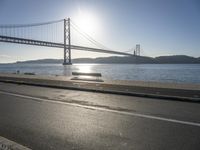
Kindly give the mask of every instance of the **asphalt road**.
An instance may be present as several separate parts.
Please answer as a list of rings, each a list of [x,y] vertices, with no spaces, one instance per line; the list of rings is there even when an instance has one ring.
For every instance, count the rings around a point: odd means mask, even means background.
[[[12,84],[0,83],[0,135],[30,148],[36,150],[45,150],[52,149],[56,150],[69,149],[97,149],[101,150],[105,149],[122,150],[126,149],[147,150],[156,150],[160,149],[165,150],[200,150],[200,103],[193,103],[167,100],[149,99],[136,97],[78,91],[38,87]]]

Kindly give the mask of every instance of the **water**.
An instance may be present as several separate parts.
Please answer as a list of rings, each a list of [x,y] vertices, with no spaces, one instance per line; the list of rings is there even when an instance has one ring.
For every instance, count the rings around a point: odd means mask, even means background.
[[[60,64],[1,64],[0,67],[0,72],[13,73],[17,71],[18,70],[23,73],[26,72],[33,72],[37,74],[44,75],[63,75],[70,76],[72,71],[77,72],[97,72],[102,73],[103,77],[103,78],[108,79],[117,80],[115,79],[124,80],[128,80],[151,81],[168,82],[177,83],[200,83],[200,65],[198,64],[76,64],[69,66],[64,66]]]

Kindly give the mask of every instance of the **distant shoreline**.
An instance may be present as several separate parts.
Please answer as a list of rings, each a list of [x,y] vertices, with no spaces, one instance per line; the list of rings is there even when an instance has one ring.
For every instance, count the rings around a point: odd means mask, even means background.
[[[82,58],[74,59],[73,58],[72,63],[85,63],[104,64],[200,64],[200,57],[196,58],[190,56],[182,55],[175,55],[171,56],[161,56],[153,58],[153,57],[140,56],[124,57],[115,56],[109,57],[90,58]],[[38,60],[34,60],[19,62],[15,62],[18,63],[44,63],[52,63],[56,64],[57,63],[59,64],[63,62],[63,59],[42,59]]]
[[[80,58],[74,59],[73,58],[72,63],[78,63],[87,64],[85,63],[94,64],[200,64],[200,57],[195,58],[195,57],[188,56],[184,55],[174,55],[170,56],[161,56],[153,58],[154,57],[138,56],[130,56],[122,57],[116,56],[108,57],[90,58]],[[63,63],[63,59],[40,59],[38,60],[19,61],[18,62],[12,63],[0,63],[3,64],[61,64]]]

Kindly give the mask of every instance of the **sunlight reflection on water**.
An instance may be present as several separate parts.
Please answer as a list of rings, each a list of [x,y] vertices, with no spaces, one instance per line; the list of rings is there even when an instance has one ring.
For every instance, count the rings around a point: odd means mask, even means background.
[[[104,79],[121,80],[132,80],[151,81],[168,82],[191,83],[200,83],[200,65],[198,64],[76,64],[63,66],[62,64],[4,64],[0,64],[0,72],[14,73],[19,69],[21,73],[28,72],[33,72],[37,74],[44,75],[60,75],[71,76],[72,72],[95,73],[101,73]]]
[[[77,71],[81,72],[86,73],[91,73],[93,69],[93,66],[91,65],[80,65],[76,67],[80,70]]]

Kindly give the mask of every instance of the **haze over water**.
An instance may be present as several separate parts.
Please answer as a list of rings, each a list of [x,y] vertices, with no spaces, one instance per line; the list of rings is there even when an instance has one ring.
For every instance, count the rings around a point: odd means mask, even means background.
[[[97,72],[102,73],[103,79],[121,80],[154,81],[162,82],[181,83],[200,83],[200,65],[198,64],[75,64],[67,66],[64,66],[60,64],[1,64],[0,67],[0,72],[15,73],[18,69],[22,73],[29,72],[33,72],[40,75],[58,75],[71,76],[72,71],[73,72]]]

